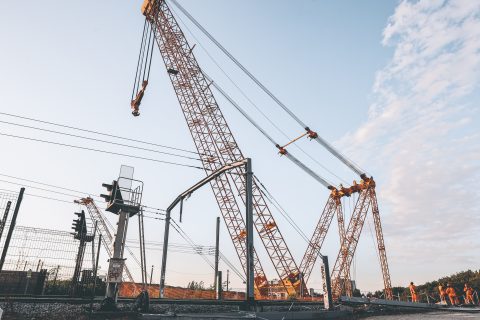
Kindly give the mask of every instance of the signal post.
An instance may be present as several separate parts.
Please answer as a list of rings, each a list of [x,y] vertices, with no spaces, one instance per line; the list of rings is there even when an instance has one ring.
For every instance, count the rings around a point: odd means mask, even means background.
[[[125,261],[123,257],[126,239],[129,218],[137,214],[140,210],[141,199],[143,190],[143,182],[133,179],[133,167],[131,177],[124,177],[120,176],[118,180],[114,180],[111,184],[102,184],[108,191],[108,195],[102,194],[101,196],[106,200],[107,204],[106,211],[119,215],[115,238],[113,254],[109,261],[109,265],[107,277],[107,285],[106,296],[102,305],[103,310],[115,310],[118,296],[118,285],[122,282],[122,278]]]

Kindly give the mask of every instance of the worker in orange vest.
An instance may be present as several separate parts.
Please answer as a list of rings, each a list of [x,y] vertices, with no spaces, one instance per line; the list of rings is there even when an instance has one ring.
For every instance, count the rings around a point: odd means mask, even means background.
[[[446,297],[447,295],[445,291],[445,286],[440,283],[438,286],[439,293],[440,299],[442,303],[446,303]]]
[[[416,287],[412,281],[409,286],[410,291],[412,299],[412,302],[418,302],[417,296]]]
[[[447,284],[446,294],[448,295],[451,305],[456,305],[456,298],[457,298],[455,290],[451,284]]]
[[[467,283],[466,282],[464,287],[465,297],[465,304],[474,304],[473,293],[474,291],[472,287]]]

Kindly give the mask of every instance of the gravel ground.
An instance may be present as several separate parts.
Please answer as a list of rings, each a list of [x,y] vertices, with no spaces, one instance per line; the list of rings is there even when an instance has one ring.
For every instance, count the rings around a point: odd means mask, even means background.
[[[0,302],[0,307],[5,311],[1,320],[34,320],[80,320],[89,319],[88,314],[89,304],[43,303]],[[150,313],[189,313],[238,312],[238,307],[234,306],[204,305],[174,305],[152,304],[150,307]],[[102,316],[96,318],[107,319],[135,319],[135,315],[120,315],[116,316]],[[132,305],[125,305],[119,304],[119,310],[129,312]],[[93,304],[94,310],[98,310],[100,304]]]

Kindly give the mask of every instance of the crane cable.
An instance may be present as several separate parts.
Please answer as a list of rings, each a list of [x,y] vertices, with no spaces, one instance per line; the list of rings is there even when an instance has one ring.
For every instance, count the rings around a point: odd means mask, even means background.
[[[332,188],[333,184],[329,182],[320,176],[298,159],[279,145],[266,131],[247,114],[245,110],[244,110],[215,82],[202,70],[202,72],[205,77],[218,92],[240,112],[254,127],[258,130],[271,142],[278,148],[280,149],[280,153],[286,157],[302,169],[312,177],[323,185],[328,188]]]
[[[171,9],[171,10],[177,17],[183,28],[185,28],[188,32],[209,58],[226,77],[240,93],[266,120],[268,122],[289,141],[293,140],[262,111],[260,107],[254,102],[227,73],[220,65],[216,60],[208,51],[202,44],[188,26],[183,20],[180,15],[176,14],[175,10]],[[297,144],[294,144],[300,151],[322,168],[333,176],[340,180],[346,184],[350,183],[346,181],[329,169],[319,161],[312,156]]]
[[[319,136],[316,132],[312,132],[308,126],[298,117],[282,102],[261,82],[244,66],[224,47],[181,5],[175,0],[170,1],[207,37],[239,68],[258,86],[288,114],[292,118],[308,132],[315,134],[311,137],[325,148],[333,155],[360,176],[366,172],[356,164],[354,162],[338,151],[325,140]]]
[[[134,100],[135,95],[139,90],[141,85],[144,81],[148,81],[150,73],[154,43],[152,39],[153,30],[147,20],[145,19],[142,38],[140,48],[137,64],[137,66],[131,100]],[[148,69],[146,68],[148,64]]]
[[[260,187],[261,188],[259,188],[261,192],[269,201],[282,215],[292,227],[301,237],[302,239],[306,241],[307,244],[311,242],[303,231],[296,223],[287,212],[273,196],[265,186],[258,178],[255,174],[254,178]]]
[[[151,67],[153,51],[155,41],[153,33],[153,29],[147,19],[145,18],[143,33],[141,43],[140,50],[137,63],[137,68],[135,76],[134,84],[132,92],[131,101],[132,114],[135,116],[140,116],[139,107],[143,98],[145,90],[148,84]]]

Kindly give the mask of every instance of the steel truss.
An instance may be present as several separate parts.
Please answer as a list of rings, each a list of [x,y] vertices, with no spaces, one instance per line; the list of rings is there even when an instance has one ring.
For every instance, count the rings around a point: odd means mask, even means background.
[[[334,296],[338,298],[344,293],[348,296],[352,296],[352,290],[350,278],[350,269],[359,239],[369,208],[372,207],[372,213],[375,225],[376,235],[379,255],[384,284],[385,295],[386,299],[392,300],[393,296],[388,264],[385,247],[379,212],[375,190],[375,182],[372,178],[368,178],[360,184],[359,197],[357,201],[343,241],[332,272],[332,292]]]

